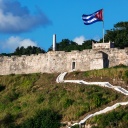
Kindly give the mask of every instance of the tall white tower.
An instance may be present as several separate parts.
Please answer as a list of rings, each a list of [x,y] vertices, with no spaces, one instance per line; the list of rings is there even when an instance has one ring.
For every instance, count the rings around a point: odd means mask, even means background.
[[[53,51],[57,50],[56,49],[56,34],[53,34]]]

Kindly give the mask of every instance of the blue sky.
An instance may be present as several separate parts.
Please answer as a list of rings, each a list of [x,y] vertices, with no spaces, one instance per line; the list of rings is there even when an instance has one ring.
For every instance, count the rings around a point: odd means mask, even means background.
[[[90,14],[100,9],[104,8],[104,30],[108,30],[113,28],[114,24],[121,21],[128,21],[128,0],[121,0],[123,1],[117,0],[80,0],[82,1],[74,0],[62,0],[64,1],[58,0],[0,0],[0,45],[1,45],[0,49],[0,53],[9,52],[14,52],[15,48],[22,46],[26,47],[30,45],[40,47],[47,51],[47,50],[52,44],[52,38],[53,34],[57,34],[57,42],[61,42],[62,39],[68,39],[76,42],[81,45],[84,40],[92,39],[97,40],[103,37],[102,31],[103,25],[102,27],[102,22],[97,22],[91,25],[84,25],[82,19],[82,14]]]

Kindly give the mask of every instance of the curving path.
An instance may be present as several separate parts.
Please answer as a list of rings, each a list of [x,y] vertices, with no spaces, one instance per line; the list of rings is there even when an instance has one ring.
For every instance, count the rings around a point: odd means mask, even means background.
[[[89,85],[97,85],[99,86],[111,88],[119,92],[125,94],[123,95],[128,95],[128,91],[125,89],[119,86],[114,86],[112,85],[108,82],[88,82],[81,80],[64,80],[64,78],[67,73],[68,72],[63,72],[65,73],[62,73],[57,77],[56,82],[59,83],[63,83],[61,82],[66,83],[75,83]],[[88,119],[97,115],[105,113],[114,109],[121,105],[127,105],[128,103],[128,102],[119,102],[121,103],[117,103],[112,106],[107,107],[104,109],[97,112],[96,113],[87,115],[85,118],[78,123],[75,123],[71,126],[77,125],[81,126],[81,124],[85,123]],[[69,126],[68,128],[70,128]]]

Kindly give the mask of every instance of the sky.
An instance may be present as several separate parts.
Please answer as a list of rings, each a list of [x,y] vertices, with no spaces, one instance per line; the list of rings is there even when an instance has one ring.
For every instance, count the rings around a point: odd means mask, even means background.
[[[53,34],[56,34],[56,42],[58,43],[62,41],[62,39],[68,39],[74,41],[79,44],[81,44],[85,41],[91,39],[97,40],[103,38],[103,22],[97,22],[93,24],[89,25],[84,25],[82,18],[82,14],[91,14],[100,9],[104,9],[104,31],[109,30],[113,28],[116,23],[123,21],[128,21],[128,0],[121,0],[123,1],[117,0],[79,0],[81,1],[75,0],[0,0],[0,53],[9,53],[14,52],[17,47],[25,46],[25,48],[30,45],[40,47],[46,51],[52,46],[52,42]]]

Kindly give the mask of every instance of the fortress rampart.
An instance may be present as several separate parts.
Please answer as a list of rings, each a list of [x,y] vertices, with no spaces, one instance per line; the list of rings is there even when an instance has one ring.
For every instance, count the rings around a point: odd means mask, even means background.
[[[100,69],[108,67],[117,66],[115,65],[123,64],[128,66],[128,48],[122,49],[112,48],[108,48],[106,49],[94,49],[79,51],[63,52],[65,51],[53,51],[43,54],[34,55],[26,56],[25,55],[21,56],[13,56],[9,57],[3,56],[0,57],[0,75],[15,74],[20,74],[37,73],[41,72],[42,73],[53,73],[58,72],[58,73],[62,72],[79,71],[83,71],[95,69]]]

